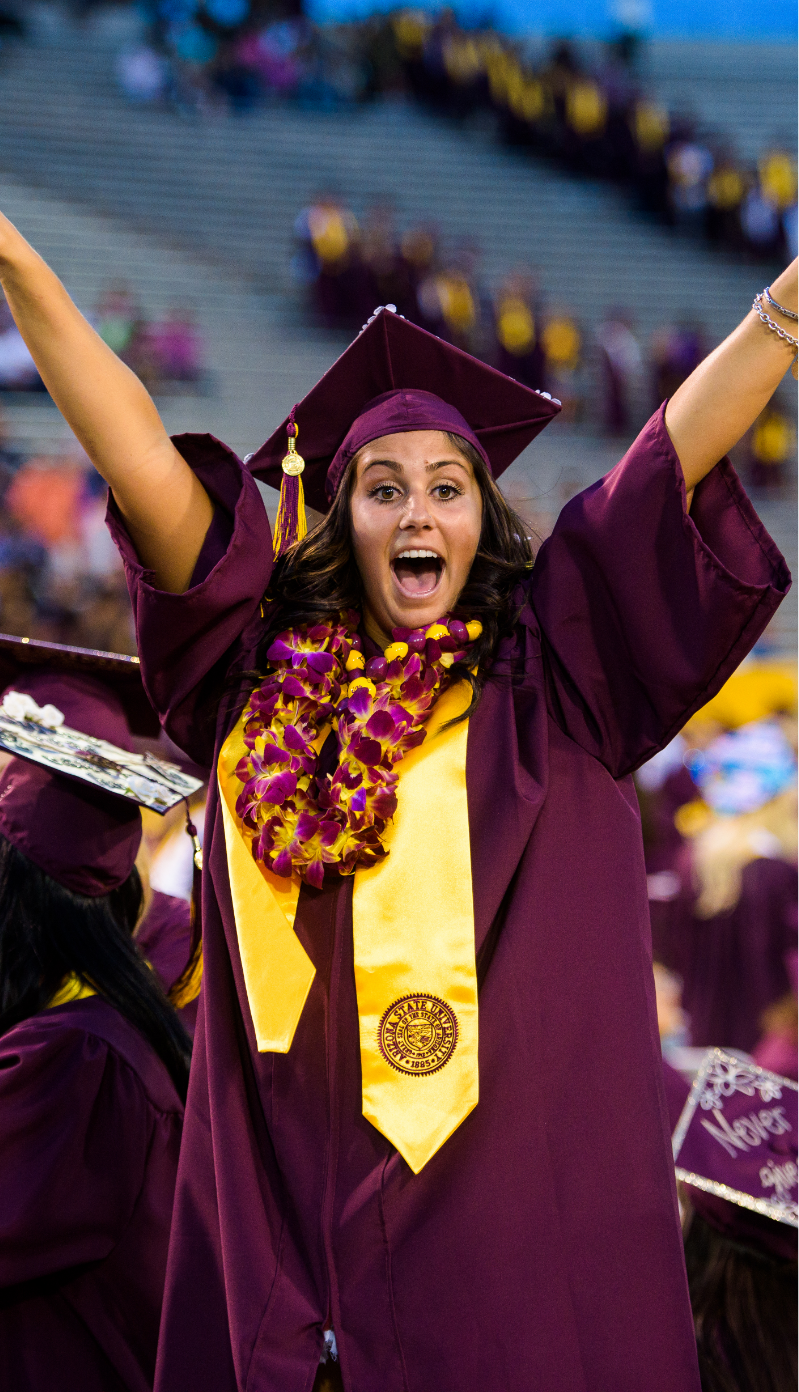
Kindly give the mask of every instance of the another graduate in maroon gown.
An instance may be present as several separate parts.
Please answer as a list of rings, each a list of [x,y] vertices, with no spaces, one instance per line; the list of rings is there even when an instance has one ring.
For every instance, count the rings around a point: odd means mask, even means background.
[[[698,791],[709,806],[678,863],[682,881],[681,893],[670,902],[669,930],[661,942],[664,963],[679,974],[683,982],[682,1005],[689,1017],[690,1043],[695,1046],[719,1046],[751,1053],[762,1034],[764,1013],[791,993],[788,955],[796,946],[797,916],[796,821],[796,755],[776,720],[750,722],[715,739],[701,755],[695,753]]]
[[[786,955],[785,963],[790,981],[790,991],[765,1012],[762,1035],[752,1052],[752,1056],[759,1065],[792,1079],[799,1079],[799,1040],[797,1036],[797,1017],[799,1013],[799,1003],[797,999],[797,971],[799,955],[795,946]]]
[[[113,490],[112,526],[126,563],[146,688],[175,742],[212,771],[203,849],[204,978],[179,1175],[156,1384],[160,1392],[309,1392],[334,1334],[345,1392],[551,1392],[697,1392],[699,1381],[678,1218],[656,1019],[640,822],[631,776],[717,690],[762,631],[790,583],[786,567],[724,458],[789,368],[794,349],[755,312],[653,418],[617,469],[569,503],[537,558],[494,481],[555,413],[553,403],[387,312],[381,312],[247,466],[208,435],[168,439],[148,397],[92,335],[50,271],[0,218],[0,278],[45,382]],[[257,479],[274,484],[283,478],[277,567]],[[329,516],[298,545],[300,449],[309,502]],[[771,317],[796,306],[796,266],[773,282]]]
[[[135,860],[142,832],[136,804],[14,756],[0,775],[0,1341],[0,1387],[28,1392],[145,1392],[152,1387],[188,1067],[189,1039],[131,939],[143,898]],[[129,749],[127,718],[113,690],[88,676],[40,670],[21,673],[13,689],[52,717],[52,706],[71,727]]]

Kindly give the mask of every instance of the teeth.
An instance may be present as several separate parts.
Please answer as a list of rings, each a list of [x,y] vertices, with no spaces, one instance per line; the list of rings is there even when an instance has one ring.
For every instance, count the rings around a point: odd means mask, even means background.
[[[414,549],[405,550],[393,559],[408,559],[431,558],[438,560],[442,559],[438,555],[430,550]]]

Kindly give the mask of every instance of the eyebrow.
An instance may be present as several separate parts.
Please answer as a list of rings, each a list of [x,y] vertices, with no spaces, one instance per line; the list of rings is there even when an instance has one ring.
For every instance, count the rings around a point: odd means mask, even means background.
[[[453,457],[426,465],[426,473],[430,474],[440,469],[454,465],[462,468],[468,475],[469,469],[467,462]],[[402,466],[396,461],[389,459],[377,459],[371,461],[365,466],[362,477],[372,468],[383,466],[398,474],[403,472]]]

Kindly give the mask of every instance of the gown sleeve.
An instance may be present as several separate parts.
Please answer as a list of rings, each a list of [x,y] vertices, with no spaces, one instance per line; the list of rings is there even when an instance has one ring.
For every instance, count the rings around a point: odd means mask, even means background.
[[[686,512],[684,476],[664,423],[664,406],[652,418],[619,464],[604,478],[571,500],[562,511],[551,536],[541,547],[530,584],[530,602],[542,634],[551,714],[567,735],[600,760],[616,778],[629,773],[667,743],[693,713],[715,694],[753,646],[790,587],[790,575],[784,560],[753,509],[728,459],[723,459],[695,489],[690,515]]]
[[[182,594],[171,594],[155,587],[153,572],[142,566],[115,502],[111,498],[106,522],[123,559],[132,604],[145,689],[171,739],[200,765],[209,767],[213,759],[216,714],[234,656],[247,646],[246,634],[251,624],[260,624],[260,603],[272,572],[272,538],[267,514],[255,480],[231,450],[209,435],[182,435],[174,438],[176,447],[202,482],[214,503],[215,513],[188,590]]]
[[[152,1108],[135,1073],[106,1042],[81,1027],[43,1012],[13,1029],[0,1040],[0,1111],[2,1134],[0,1149],[0,1290],[104,1259],[120,1240],[130,1220],[143,1184],[152,1128]]]

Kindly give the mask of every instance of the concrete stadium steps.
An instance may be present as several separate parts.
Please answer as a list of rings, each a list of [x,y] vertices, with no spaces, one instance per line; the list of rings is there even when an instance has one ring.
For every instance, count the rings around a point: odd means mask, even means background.
[[[468,236],[484,247],[483,274],[490,285],[515,266],[537,266],[546,295],[575,306],[589,328],[611,304],[633,305],[643,335],[674,316],[689,312],[706,324],[711,338],[720,338],[732,327],[764,277],[760,267],[738,264],[631,215],[625,195],[613,189],[576,180],[495,144],[489,135],[463,131],[403,103],[387,103],[329,115],[277,107],[238,118],[221,113],[208,119],[182,118],[170,112],[130,107],[114,88],[110,45],[92,32],[64,29],[8,53],[0,70],[0,170],[87,205],[243,273],[263,291],[277,296],[289,318],[296,300],[289,273],[294,217],[322,186],[335,186],[359,214],[379,195],[395,201],[401,225],[435,219],[449,243]]]
[[[170,432],[207,431],[228,442],[240,455],[257,448],[346,345],[346,337],[314,335],[276,323],[268,302],[234,273],[228,275],[217,265],[162,244],[117,222],[0,176],[0,206],[55,269],[80,307],[90,315],[107,282],[122,277],[132,286],[148,318],[155,318],[176,304],[189,304],[195,311],[206,351],[208,381],[202,393],[158,396],[158,406]],[[48,397],[18,395],[0,398],[0,413],[10,436],[27,449],[65,451],[73,446],[72,434]]]
[[[658,40],[643,51],[640,67],[644,87],[655,92],[675,112],[695,115],[705,130],[726,137],[745,160],[754,162],[762,150],[775,143],[789,150],[795,147],[796,119],[796,45],[788,43],[706,43]]]

